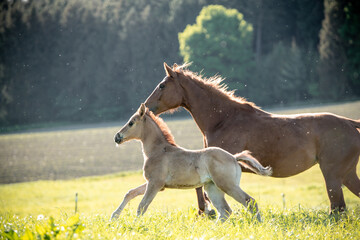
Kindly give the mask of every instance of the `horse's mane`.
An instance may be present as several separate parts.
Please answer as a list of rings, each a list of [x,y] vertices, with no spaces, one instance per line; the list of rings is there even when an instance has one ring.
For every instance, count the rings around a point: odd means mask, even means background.
[[[246,104],[252,106],[250,107],[259,108],[253,103],[248,101],[244,98],[236,96],[235,95],[235,90],[228,90],[228,86],[224,83],[223,82],[225,79],[218,75],[213,76],[209,78],[207,78],[202,75],[200,75],[191,71],[186,68],[190,65],[189,63],[185,63],[185,64],[179,66],[175,64],[174,63],[173,70],[173,71],[183,76],[196,82],[205,87],[211,91],[224,96],[230,100],[233,101],[243,104]]]
[[[175,146],[177,146],[174,139],[173,135],[172,135],[170,130],[166,123],[164,122],[162,118],[159,117],[154,115],[153,112],[149,111],[147,111],[148,116],[155,122],[161,131],[166,140],[172,145]]]

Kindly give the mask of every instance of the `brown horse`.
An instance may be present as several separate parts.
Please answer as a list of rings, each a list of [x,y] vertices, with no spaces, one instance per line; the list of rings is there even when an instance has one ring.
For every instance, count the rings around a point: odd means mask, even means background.
[[[177,146],[166,124],[146,108],[142,103],[139,109],[115,136],[115,141],[117,145],[133,139],[141,140],[142,144],[144,156],[144,176],[147,182],[140,186],[129,191],[125,196],[122,202],[112,215],[111,219],[117,218],[128,202],[136,196],[144,194],[143,198],[139,205],[137,213],[138,216],[144,214],[151,202],[159,191],[165,188],[175,188],[179,189],[192,188],[203,186],[208,194],[213,204],[220,214],[218,220],[225,221],[231,213],[231,209],[224,198],[224,193],[229,195],[249,209],[249,211],[255,213],[256,218],[261,221],[260,214],[255,200],[242,190],[239,186],[241,175],[241,168],[239,164],[249,168],[253,171],[258,174],[267,176],[271,175],[271,168],[265,168],[246,151],[233,155],[218,147],[211,147],[199,150],[188,150]]]
[[[344,211],[346,206],[343,195],[342,184],[346,186],[351,192],[360,198],[360,181],[356,173],[356,166],[359,160],[360,150],[360,136],[359,132],[360,122],[343,117],[328,113],[289,115],[278,115],[263,111],[254,104],[242,98],[236,97],[221,83],[223,79],[218,76],[206,79],[186,69],[186,65],[180,66],[174,64],[173,69],[164,63],[166,76],[147,99],[145,103],[156,115],[168,110],[183,107],[189,111],[203,134],[205,147],[212,146],[220,147],[232,153],[236,153],[248,149],[262,165],[273,167],[273,177],[289,177],[305,171],[315,165],[319,164],[326,183],[327,192],[330,200],[330,211],[338,210]],[[205,202],[202,190],[200,187],[197,191],[200,212],[205,210]]]

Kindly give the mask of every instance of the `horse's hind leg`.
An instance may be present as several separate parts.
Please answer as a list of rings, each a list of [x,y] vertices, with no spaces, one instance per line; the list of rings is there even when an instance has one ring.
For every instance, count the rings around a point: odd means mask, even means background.
[[[122,202],[116,210],[112,213],[111,220],[118,218],[121,212],[124,208],[128,202],[134,198],[139,195],[143,195],[144,194],[146,189],[147,183],[144,184],[136,188],[129,190],[127,194],[125,196]]]
[[[356,173],[356,166],[344,177],[343,182],[343,184],[353,193],[358,197],[360,197],[360,180]]]
[[[336,212],[338,211],[342,212],[346,210],[346,205],[344,200],[343,191],[341,187],[342,183],[341,177],[333,172],[326,171],[326,169],[322,168],[321,164],[320,167],[324,176],[325,181],[328,195],[330,202],[330,213]]]
[[[209,183],[204,186],[204,188],[215,208],[218,210],[219,214],[218,221],[220,220],[222,222],[226,221],[230,215],[231,215],[232,211],[225,199],[224,196],[224,192],[223,192],[213,183]]]

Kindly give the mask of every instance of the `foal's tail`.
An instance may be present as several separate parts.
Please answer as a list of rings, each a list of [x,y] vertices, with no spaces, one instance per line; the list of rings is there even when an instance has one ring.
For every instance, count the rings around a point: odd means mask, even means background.
[[[251,170],[257,174],[265,176],[269,176],[272,175],[272,169],[270,166],[264,167],[251,155],[249,151],[248,152],[247,150],[240,153],[238,153],[234,155],[236,159],[239,163],[242,166]]]

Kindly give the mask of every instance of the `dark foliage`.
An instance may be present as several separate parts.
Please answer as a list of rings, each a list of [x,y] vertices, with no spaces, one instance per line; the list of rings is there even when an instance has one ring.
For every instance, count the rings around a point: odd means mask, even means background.
[[[253,50],[257,67],[253,71],[253,77],[239,93],[261,105],[266,105],[314,99],[322,96],[316,69],[318,56],[319,32],[323,15],[323,0],[242,0],[236,1],[222,0],[218,1],[210,0],[110,0],[104,1],[90,0],[31,0],[27,1],[13,0],[0,2],[0,123],[2,127],[35,123],[54,122],[77,122],[108,121],[127,118],[148,95],[164,75],[162,63],[182,62],[179,52],[178,33],[183,31],[188,24],[193,24],[201,9],[208,4],[221,4],[228,8],[236,8],[253,27]],[[359,13],[359,5],[355,0],[343,5],[344,17],[339,24],[339,36],[344,40],[342,50],[346,60],[346,79],[348,88],[352,94],[359,94],[359,42],[358,37]],[[342,93],[336,100],[349,97]],[[336,91],[338,86],[334,85],[331,91]]]

